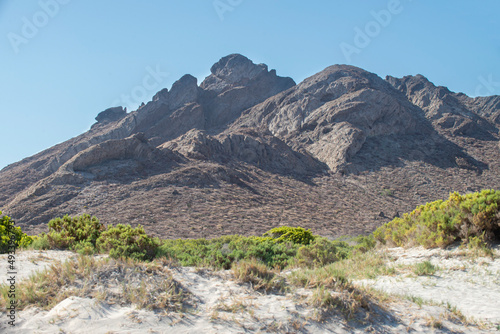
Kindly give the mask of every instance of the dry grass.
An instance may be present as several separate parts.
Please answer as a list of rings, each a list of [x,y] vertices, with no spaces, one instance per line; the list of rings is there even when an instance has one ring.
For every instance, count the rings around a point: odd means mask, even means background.
[[[168,268],[159,261],[148,263],[143,263],[130,259],[123,259],[117,260],[108,258],[98,259],[86,256],[79,256],[77,259],[51,265],[48,269],[33,275],[28,279],[19,283],[17,287],[18,309],[21,310],[31,304],[44,309],[50,309],[63,300],[71,296],[90,297],[109,304],[134,304],[141,308],[168,311],[179,311],[187,301],[189,297],[178,282],[174,280]],[[0,303],[3,307],[8,300],[7,295],[8,288],[3,284],[0,288]]]
[[[396,272],[394,268],[387,266],[387,256],[380,252],[374,251],[363,253],[357,253],[347,259],[335,262],[320,268],[294,271],[289,278],[292,284],[308,287],[315,287],[322,286],[333,287],[346,282],[351,279],[374,278],[381,275],[392,275]]]
[[[249,283],[255,290],[259,290],[267,292],[283,292],[286,288],[285,280],[279,276],[279,270],[270,269],[263,263],[255,259],[243,260],[233,264],[232,268],[232,272],[236,280],[241,283]]]

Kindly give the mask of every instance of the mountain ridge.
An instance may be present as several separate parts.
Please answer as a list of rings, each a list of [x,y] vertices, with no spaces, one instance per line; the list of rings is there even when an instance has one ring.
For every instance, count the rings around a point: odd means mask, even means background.
[[[44,231],[49,219],[65,214],[91,213],[110,223],[124,222],[147,225],[161,237],[194,237],[246,232],[254,234],[285,223],[319,229],[326,235],[365,233],[407,208],[447,195],[449,191],[469,191],[479,187],[496,187],[500,185],[499,160],[500,96],[472,98],[433,84],[421,75],[382,79],[375,74],[350,65],[332,65],[297,84],[290,78],[279,76],[264,64],[256,64],[240,54],[232,54],[222,58],[212,66],[210,75],[198,85],[196,77],[184,75],[168,89],[162,89],[148,102],[130,113],[121,107],[110,108],[96,115],[96,123],[86,132],[0,170],[0,207],[30,233]]]

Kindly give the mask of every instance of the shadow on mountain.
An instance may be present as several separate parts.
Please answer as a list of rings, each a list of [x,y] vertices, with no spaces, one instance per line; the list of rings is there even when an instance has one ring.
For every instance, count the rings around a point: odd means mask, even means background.
[[[425,126],[425,130],[418,133],[372,137],[368,138],[360,150],[349,162],[345,169],[347,173],[357,173],[365,171],[377,171],[384,167],[405,167],[404,161],[419,161],[442,169],[457,168],[473,171],[480,175],[490,167],[487,164],[474,158],[468,154],[459,146],[447,139],[429,126]]]

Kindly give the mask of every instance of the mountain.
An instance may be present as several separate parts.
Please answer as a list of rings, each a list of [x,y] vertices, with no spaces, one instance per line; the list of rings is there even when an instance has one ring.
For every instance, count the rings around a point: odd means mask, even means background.
[[[85,133],[0,170],[0,208],[30,234],[46,231],[46,223],[56,216],[89,213],[98,216],[103,222],[141,224],[150,232],[164,238],[189,237],[210,237],[233,233],[258,234],[278,225],[301,225],[325,236],[366,233],[397,215],[427,201],[446,197],[451,190],[463,192],[500,187],[500,153],[499,148],[500,96],[473,98],[436,86],[421,75],[383,78],[354,66],[340,65],[331,66],[297,84],[291,78],[281,77],[263,64],[255,64],[243,55],[233,54],[219,60],[211,69],[211,73],[199,86],[196,77],[184,75],[168,89],[161,90],[148,103],[129,113],[121,107],[107,109],[97,115],[95,124]]]

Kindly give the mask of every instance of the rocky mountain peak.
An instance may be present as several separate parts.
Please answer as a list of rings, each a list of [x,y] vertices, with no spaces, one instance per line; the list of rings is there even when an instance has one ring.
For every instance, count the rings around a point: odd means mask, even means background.
[[[426,118],[430,120],[439,130],[455,135],[493,140],[492,132],[493,133],[498,131],[483,118],[479,117],[478,114],[492,115],[491,120],[496,121],[498,113],[494,108],[477,108],[473,105],[480,101],[469,101],[469,98],[463,94],[452,93],[448,88],[441,86],[436,86],[421,74],[413,76],[406,76],[400,79],[389,76],[386,77],[386,81],[392,85],[392,86],[406,95],[409,101],[423,110]]]
[[[201,83],[200,87],[206,90],[214,91],[220,93],[226,90],[230,87],[239,86],[244,86],[260,77],[266,75],[276,77],[276,72],[274,71],[269,72],[266,64],[254,64],[251,60],[244,56],[239,54],[231,54],[221,59],[211,67],[211,74]]]
[[[250,80],[262,73],[266,73],[268,69],[267,65],[263,64],[254,64],[251,60],[244,56],[239,54],[232,54],[222,58],[212,66],[211,73],[219,79],[232,83],[236,83],[240,82],[244,79]]]
[[[182,77],[172,85],[172,87],[168,95],[171,109],[174,110],[188,103],[195,102],[198,96],[198,91],[197,78],[191,75],[187,74]]]
[[[278,76],[276,72],[239,54],[233,54],[222,58],[212,66],[210,75],[198,86],[196,77],[184,75],[169,88],[160,90],[149,103],[129,113],[122,107],[106,109],[96,117],[97,123],[88,131],[0,171],[0,207],[29,232],[41,232],[51,218],[67,214],[92,213],[108,223],[127,221],[144,224],[164,237],[199,236],[192,227],[200,225],[208,237],[223,233],[241,233],[244,228],[266,232],[274,224],[299,221],[309,228],[320,226],[333,235],[350,233],[355,222],[360,232],[369,230],[382,209],[395,208],[395,203],[414,206],[452,191],[480,187],[498,187],[500,183],[498,139],[500,120],[500,100],[499,96],[474,98],[437,86],[421,75],[382,79],[374,73],[349,65],[333,65],[297,84],[290,78]],[[383,199],[380,195],[382,189],[389,189],[396,195]],[[186,202],[193,205],[186,212]]]
[[[106,122],[106,121],[110,122],[119,120],[126,116],[127,113],[126,108],[119,106],[120,107],[115,107],[109,108],[103,111],[97,115],[95,119],[99,123]]]

